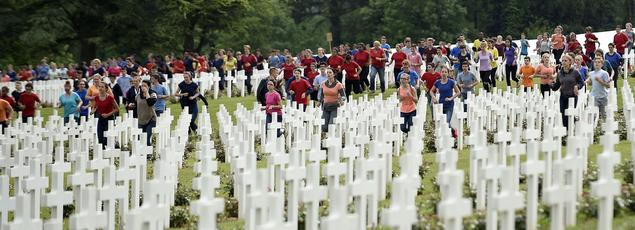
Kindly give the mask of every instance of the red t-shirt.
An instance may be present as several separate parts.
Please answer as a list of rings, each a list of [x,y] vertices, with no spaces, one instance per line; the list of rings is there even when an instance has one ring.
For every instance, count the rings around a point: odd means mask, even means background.
[[[334,71],[339,72],[341,71],[341,65],[345,64],[344,63],[344,59],[341,56],[337,55],[334,54],[328,58],[327,63]]]
[[[289,90],[295,91],[294,92],[294,100],[299,104],[307,104],[310,97],[309,95],[305,95],[305,97],[303,100],[302,95],[303,93],[307,92],[307,90],[311,88],[311,85],[307,80],[303,79],[298,80],[294,80],[290,83]]]
[[[250,55],[242,55],[241,57],[241,61],[243,64],[243,69],[245,72],[246,73],[253,73],[253,68],[257,63],[257,58],[252,54],[248,54]]]
[[[427,88],[429,91],[433,86],[436,81],[437,80],[441,78],[441,74],[433,71],[434,72],[424,72],[421,77],[421,80],[426,82],[425,83]]]
[[[197,58],[198,66],[198,72],[207,72],[207,65],[208,67],[207,61],[205,57],[206,56],[200,56]]]
[[[402,65],[403,67],[402,63],[407,57],[407,55],[403,52],[399,50],[399,51],[392,55],[391,59],[394,60],[395,64],[395,68],[401,69]]]
[[[364,50],[365,51],[361,51],[357,52],[354,56],[354,59],[357,64],[361,66],[368,66],[368,62],[370,58],[370,53],[369,55],[368,51]]]
[[[574,52],[577,48],[581,46],[581,44],[576,40],[574,41],[570,41],[568,44],[568,51],[570,52]]]
[[[26,81],[30,80],[31,77],[32,79],[32,72],[29,70],[22,70],[22,72],[21,70],[19,74],[20,76],[20,81]]]
[[[108,93],[106,97],[102,102],[99,95],[96,96],[94,102],[96,108],[96,112],[101,115],[102,114],[104,114],[112,112],[113,108],[113,104],[117,104],[116,103],[113,96],[109,94]]]
[[[381,48],[380,47],[377,51],[375,48],[370,49],[371,65],[377,68],[383,68],[385,64],[385,60],[380,60],[377,58],[385,58],[385,53],[383,49]]]
[[[177,60],[172,62],[172,67],[173,73],[184,73],[185,67],[184,62],[181,60]]]
[[[628,41],[628,38],[626,34],[621,32],[621,33],[614,35],[614,40],[615,48],[618,50],[616,51],[622,55],[623,55],[625,50],[624,43],[625,45]]]
[[[346,71],[346,79],[349,80],[359,80],[360,78],[357,72],[359,67],[360,67],[356,62],[352,61],[351,62],[345,63],[342,65],[342,69]]]
[[[305,71],[305,75],[309,80],[310,84],[311,83],[314,81],[315,77],[319,75],[319,72],[313,69],[311,69],[307,72],[308,71]]]
[[[112,76],[119,76],[121,73],[122,69],[118,66],[112,66],[108,68],[108,73]]]
[[[586,35],[585,33],[585,38],[586,38],[584,46],[586,51],[586,53],[593,53],[596,49],[596,43],[594,42],[590,42],[589,38],[597,41],[598,39],[595,35],[591,33],[587,33]]]
[[[2,99],[8,102],[11,107],[15,108],[16,104],[16,103],[12,96],[6,95],[8,96],[4,97],[0,96],[0,99]]]
[[[145,67],[148,71],[152,70],[155,65],[153,62],[149,62],[147,63],[146,63]]]
[[[32,116],[35,114],[35,103],[40,101],[39,97],[36,94],[32,93],[28,94],[26,93],[22,93],[17,101],[22,104],[24,107],[22,111],[22,115],[23,117]]]
[[[293,77],[293,72],[296,67],[295,64],[291,63],[290,64],[286,63],[285,63],[281,65],[283,66],[282,67],[285,81]]]
[[[314,59],[310,57],[311,58],[303,58],[301,61],[301,66],[305,67],[305,71],[307,71],[310,65],[314,62],[316,61]]]

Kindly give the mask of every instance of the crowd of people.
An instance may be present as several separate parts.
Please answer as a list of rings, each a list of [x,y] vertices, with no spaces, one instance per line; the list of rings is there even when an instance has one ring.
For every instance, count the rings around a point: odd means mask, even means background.
[[[2,88],[0,99],[0,123],[6,127],[13,111],[22,111],[22,123],[34,116],[41,99],[33,91],[32,80],[65,79],[64,92],[58,100],[64,111],[64,123],[74,120],[79,123],[82,117],[93,115],[98,118],[98,135],[100,143],[105,143],[104,133],[108,128],[108,122],[118,115],[120,103],[139,120],[139,125],[148,135],[148,145],[157,118],[165,111],[167,98],[177,96],[182,107],[192,114],[190,129],[195,132],[198,98],[207,104],[194,80],[203,72],[217,72],[220,78],[219,89],[224,91],[227,77],[236,76],[237,70],[244,70],[246,77],[245,85],[248,92],[252,90],[251,79],[255,69],[262,70],[267,62],[269,76],[261,80],[256,87],[256,98],[266,112],[266,120],[269,125],[274,119],[281,121],[283,115],[282,106],[284,100],[292,100],[304,110],[312,99],[322,110],[325,123],[321,130],[326,132],[349,95],[376,91],[376,81],[378,77],[381,93],[388,87],[385,80],[386,68],[392,66],[404,121],[401,128],[404,133],[409,132],[416,109],[415,104],[422,92],[430,103],[441,103],[449,123],[453,113],[455,97],[465,99],[480,83],[488,93],[496,88],[498,68],[504,67],[503,76],[507,87],[532,87],[535,78],[539,78],[541,94],[559,90],[561,111],[568,107],[568,98],[577,98],[578,91],[592,84],[591,92],[603,116],[608,87],[616,87],[624,54],[632,51],[634,34],[631,23],[626,23],[624,31],[618,25],[613,41],[606,52],[598,48],[599,42],[591,27],[587,27],[582,46],[573,31],[566,37],[561,26],[554,28],[553,34],[539,34],[533,50],[524,33],[520,35],[520,45],[513,41],[511,36],[488,37],[481,32],[470,48],[464,35],[458,36],[452,48],[444,41],[435,42],[435,38],[423,38],[415,43],[409,36],[396,44],[394,52],[384,35],[372,43],[343,44],[333,48],[329,56],[322,47],[315,53],[310,49],[301,50],[297,55],[292,55],[290,49],[272,50],[267,57],[259,50],[252,54],[250,45],[245,45],[242,51],[221,50],[209,55],[187,52],[181,57],[148,54],[145,64],[133,56],[108,59],[104,62],[96,58],[89,63],[59,65],[45,58],[34,68],[27,64],[16,70],[9,64],[0,74],[1,81],[17,81],[11,95],[7,87]],[[161,83],[172,78],[172,74],[183,74],[183,82],[178,84],[178,90],[171,96]],[[533,66],[528,56],[532,51],[541,56],[540,64]],[[142,75],[149,75],[152,80],[141,80]],[[569,124],[564,116],[563,121],[565,126]],[[554,57],[555,66],[549,61]],[[282,135],[283,130],[278,130],[278,135]]]

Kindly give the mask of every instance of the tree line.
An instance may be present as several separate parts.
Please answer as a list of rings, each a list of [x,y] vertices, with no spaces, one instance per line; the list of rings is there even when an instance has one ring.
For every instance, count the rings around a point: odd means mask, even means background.
[[[459,34],[465,34],[471,41],[481,30],[489,36],[500,35],[512,35],[515,39],[523,31],[532,39],[539,33],[550,32],[557,25],[563,25],[566,32],[582,33],[585,26],[592,26],[595,31],[613,30],[615,26],[632,20],[635,7],[635,0],[596,1],[592,0],[568,1],[564,0],[538,1],[504,0],[495,1],[473,0],[449,0],[429,1],[407,0],[150,0],[117,0],[109,1],[87,0],[0,0],[0,63],[26,64],[35,63],[43,57],[61,61],[83,61],[98,57],[107,57],[129,55],[143,56],[148,53],[180,54],[184,50],[202,53],[209,53],[221,49],[240,49],[244,43],[259,48],[266,54],[273,48],[288,48],[295,52],[304,48],[328,47],[325,32],[333,32],[334,45],[346,42],[370,42],[382,35],[387,36],[391,45],[409,36],[416,40],[426,37],[433,37],[438,40],[453,41]]]

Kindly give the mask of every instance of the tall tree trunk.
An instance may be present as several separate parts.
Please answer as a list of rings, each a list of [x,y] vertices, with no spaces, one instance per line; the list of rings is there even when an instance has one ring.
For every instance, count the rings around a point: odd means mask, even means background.
[[[195,25],[195,18],[190,18],[190,20],[186,20],[186,27],[184,33],[184,42],[183,46],[186,52],[187,51],[195,51],[194,36],[196,23]]]
[[[88,41],[88,39],[84,37],[80,37],[80,61],[88,61],[94,59],[96,56],[96,49],[97,49],[96,45],[92,42]]]

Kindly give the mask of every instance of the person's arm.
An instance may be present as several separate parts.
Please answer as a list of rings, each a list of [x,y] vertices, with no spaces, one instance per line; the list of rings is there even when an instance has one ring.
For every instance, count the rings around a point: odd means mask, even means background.
[[[338,91],[340,95],[339,100],[340,105],[344,105],[342,104],[346,101],[346,97],[347,97],[344,90],[344,87],[339,87],[339,90]],[[337,84],[341,86],[341,84],[339,83]]]
[[[562,74],[558,73],[556,76],[556,80],[554,84],[553,84],[551,88],[555,91],[560,89],[561,84],[560,79],[560,75]]]
[[[83,105],[83,102],[79,96],[79,94],[78,96],[75,92],[76,97],[77,107],[76,106],[76,110],[78,113],[81,109]]]
[[[438,103],[438,99],[436,97],[436,93],[437,89],[435,85],[433,85],[431,89],[428,92],[431,97],[431,101],[435,103]]]
[[[157,94],[153,92],[154,93],[148,94],[150,93],[146,92],[146,99],[145,99],[147,104],[152,107],[156,103],[157,99]]]
[[[12,116],[13,112],[13,108],[9,105],[8,107],[7,105],[6,112],[6,117],[10,119]]]
[[[198,87],[196,87],[194,95],[190,96],[189,99],[191,100],[195,100],[200,94],[199,95],[199,91]]]
[[[410,89],[411,96],[413,97],[413,101],[416,103],[418,103],[418,99],[415,88],[411,86]]]
[[[472,88],[476,86],[476,85],[480,83],[480,79],[476,77],[476,76],[472,74],[473,78],[475,79],[474,83],[471,84],[470,88]]]
[[[454,85],[453,89],[454,93],[453,91],[453,96],[449,98],[446,98],[446,101],[451,101],[453,100],[460,95],[460,90],[458,86],[456,85]]]

